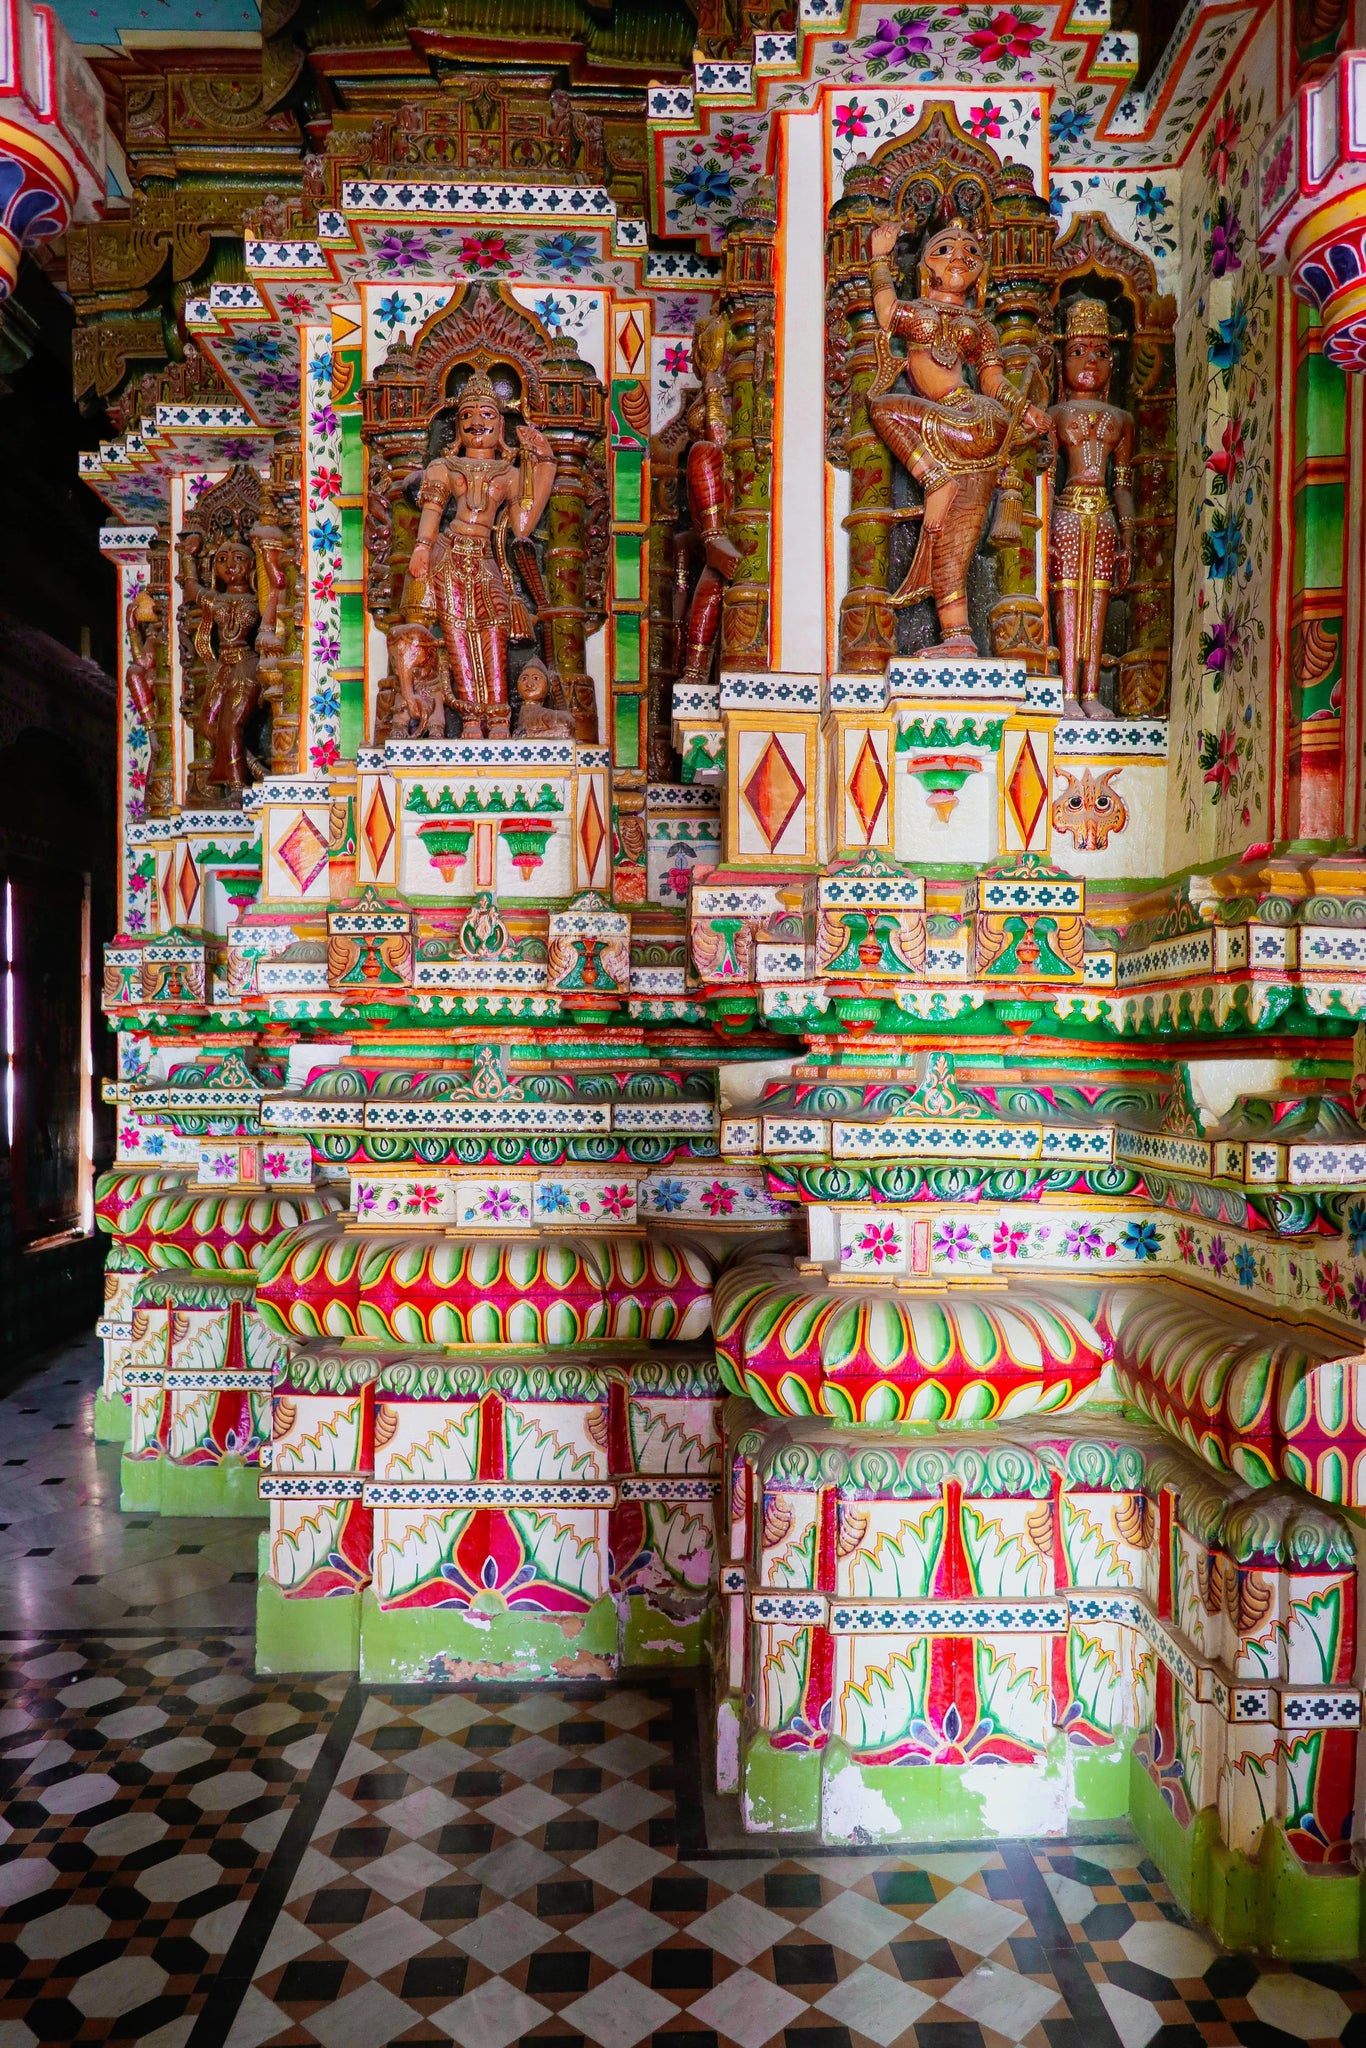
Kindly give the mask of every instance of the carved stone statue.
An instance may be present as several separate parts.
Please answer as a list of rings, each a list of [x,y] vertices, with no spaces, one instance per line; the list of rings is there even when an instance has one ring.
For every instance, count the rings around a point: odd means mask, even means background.
[[[724,452],[729,430],[729,409],[723,363],[727,329],[723,318],[705,317],[697,322],[693,342],[693,366],[702,388],[688,410],[688,427],[694,436],[685,461],[688,526],[676,536],[674,558],[674,675],[681,684],[706,684],[710,675],[721,623],[723,590],[734,574],[739,552],[724,532],[729,505]]]
[[[126,609],[129,655],[126,671],[128,691],[138,717],[144,726],[150,729],[155,722],[155,691],[159,628],[158,608],[146,584],[141,584],[133,595]]]
[[[1125,589],[1130,578],[1134,516],[1132,485],[1135,424],[1131,414],[1107,401],[1114,365],[1107,306],[1100,300],[1079,297],[1068,305],[1060,369],[1061,399],[1049,412],[1053,435],[1066,461],[1066,479],[1054,502],[1050,531],[1048,565],[1066,709],[1093,717],[1110,716],[1100,702],[1099,683],[1104,631],[1112,591]],[[1113,457],[1113,503],[1107,477]]]
[[[516,456],[504,436],[504,403],[488,376],[476,371],[466,380],[457,402],[456,452],[441,454],[424,469],[420,490],[421,517],[409,568],[410,583],[425,587],[425,600],[435,612],[450,666],[464,736],[507,737],[511,718],[508,682],[508,641],[532,638],[532,623],[513,582],[506,558],[508,536],[528,538],[544,515],[557,469],[552,449],[538,430],[523,424],[515,431],[522,453]]]
[[[924,497],[918,546],[908,574],[890,600],[897,609],[932,596],[938,614],[940,641],[923,652],[946,657],[976,656],[977,649],[968,624],[967,575],[1003,467],[1016,443],[1046,431],[1049,416],[1013,386],[1003,367],[996,327],[977,309],[986,273],[986,251],[976,233],[957,218],[927,241],[921,257],[921,295],[902,303],[888,259],[902,230],[894,218],[871,230],[869,280],[881,337],[880,368],[869,397],[869,415],[877,433],[923,489]],[[905,340],[904,362],[898,364],[887,343],[892,336]],[[904,370],[910,393],[890,391],[899,368]]]
[[[247,752],[246,731],[260,704],[262,693],[256,642],[263,615],[257,592],[257,554],[250,537],[256,530],[260,508],[260,479],[240,464],[198,506],[179,538],[180,578],[189,643],[181,710],[195,733],[194,757],[187,774],[187,803],[194,808],[239,801],[251,766],[259,776],[264,769]]]
[[[421,622],[405,620],[391,629],[388,637],[389,665],[396,682],[392,714],[385,738],[445,736],[445,706],[456,706],[441,645]]]

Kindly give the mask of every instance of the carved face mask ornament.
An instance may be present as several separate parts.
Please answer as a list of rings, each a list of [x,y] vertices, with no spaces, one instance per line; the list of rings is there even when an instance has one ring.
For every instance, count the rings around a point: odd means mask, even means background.
[[[1083,767],[1080,780],[1064,767],[1056,771],[1066,778],[1067,786],[1052,803],[1052,821],[1055,830],[1071,838],[1077,851],[1104,850],[1111,834],[1124,830],[1128,817],[1127,805],[1112,785],[1120,770],[1116,768],[1094,775],[1090,769]]]

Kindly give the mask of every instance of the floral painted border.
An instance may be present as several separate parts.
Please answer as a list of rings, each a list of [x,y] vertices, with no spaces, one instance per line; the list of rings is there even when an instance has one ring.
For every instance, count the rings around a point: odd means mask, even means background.
[[[342,488],[340,423],[332,401],[333,348],[331,326],[302,328],[303,359],[302,430],[304,457],[304,502],[308,596],[305,728],[309,763],[315,771],[328,771],[339,760],[340,692],[335,673],[341,650],[341,604],[338,583],[343,575],[342,524],[335,502]]]

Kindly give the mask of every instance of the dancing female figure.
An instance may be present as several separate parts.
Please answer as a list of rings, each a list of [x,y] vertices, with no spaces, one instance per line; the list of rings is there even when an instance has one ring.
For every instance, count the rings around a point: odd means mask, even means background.
[[[923,651],[930,656],[973,657],[978,651],[968,626],[967,575],[1005,461],[1014,441],[1033,438],[1048,428],[1048,417],[1011,384],[1002,364],[997,329],[976,307],[987,270],[982,241],[957,217],[927,242],[921,260],[922,295],[901,302],[889,260],[902,228],[896,219],[880,223],[871,231],[869,277],[875,315],[883,335],[905,340],[905,362],[899,366],[884,345],[883,369],[869,397],[869,414],[876,432],[921,486],[924,498],[918,546],[908,574],[890,601],[899,608],[932,596],[938,613],[940,641]],[[903,367],[910,393],[888,391],[898,367]]]

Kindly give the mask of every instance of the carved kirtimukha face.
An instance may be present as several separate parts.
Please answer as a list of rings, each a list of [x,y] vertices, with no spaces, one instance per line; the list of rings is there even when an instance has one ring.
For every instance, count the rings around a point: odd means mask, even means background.
[[[954,225],[936,234],[926,246],[922,258],[923,272],[930,288],[948,291],[956,296],[966,297],[975,290],[986,269],[986,252],[975,235],[960,225]]]
[[[1113,356],[1110,343],[1103,335],[1073,335],[1067,340],[1063,355],[1063,377],[1066,390],[1070,393],[1088,396],[1104,396],[1108,391],[1113,370]]]
[[[241,542],[229,541],[220,545],[214,556],[214,580],[218,587],[227,592],[241,592],[250,588],[254,567],[254,557],[250,548]]]

